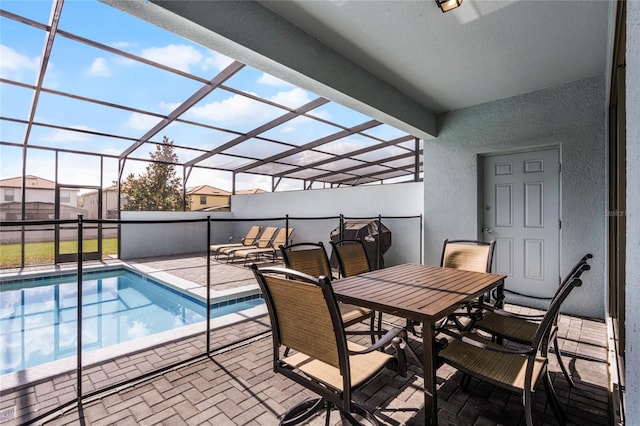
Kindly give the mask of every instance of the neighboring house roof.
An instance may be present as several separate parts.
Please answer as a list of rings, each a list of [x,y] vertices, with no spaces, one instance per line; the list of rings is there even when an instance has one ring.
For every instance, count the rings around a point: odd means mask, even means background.
[[[55,182],[37,176],[31,175],[27,175],[25,181],[25,187],[32,189],[55,189]],[[0,180],[0,187],[15,188],[22,188],[22,177],[14,177]]]
[[[191,211],[230,211],[230,206],[228,205],[222,205],[220,206],[212,206],[199,209],[195,209]]]
[[[266,193],[268,192],[259,188],[255,188],[253,189],[242,190],[238,190],[236,191],[236,195],[256,194],[259,193]]]
[[[102,189],[103,194],[104,193],[111,192],[115,192],[117,191],[117,187],[113,185],[112,186],[106,187]],[[91,190],[86,192],[82,195],[86,196],[89,195],[93,195],[97,194],[98,191],[96,190]]]
[[[232,194],[227,191],[207,185],[202,185],[194,187],[187,189],[186,195],[217,195],[228,196]]]

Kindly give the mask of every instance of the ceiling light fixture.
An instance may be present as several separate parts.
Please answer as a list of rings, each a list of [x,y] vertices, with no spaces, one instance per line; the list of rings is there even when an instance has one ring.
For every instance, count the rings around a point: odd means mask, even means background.
[[[449,11],[455,9],[460,6],[463,0],[435,0],[435,1],[438,6],[442,11],[444,13]]]

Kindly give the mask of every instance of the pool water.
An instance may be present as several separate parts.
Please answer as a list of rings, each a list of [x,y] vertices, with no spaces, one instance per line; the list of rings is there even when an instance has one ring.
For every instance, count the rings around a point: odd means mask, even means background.
[[[85,352],[132,340],[206,320],[206,303],[166,286],[150,278],[126,269],[117,269],[112,271],[84,273],[83,278],[83,312],[82,345]],[[77,279],[75,273],[62,277],[4,282],[0,289],[0,375],[6,374],[76,355],[77,339]],[[221,303],[212,303],[211,318],[251,308],[265,301],[257,294]]]

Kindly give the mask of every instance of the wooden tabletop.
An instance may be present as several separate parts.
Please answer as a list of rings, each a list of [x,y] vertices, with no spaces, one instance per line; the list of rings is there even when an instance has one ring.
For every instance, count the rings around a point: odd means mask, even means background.
[[[334,293],[339,301],[356,304],[384,312],[419,321],[439,319],[454,311],[459,304],[476,298],[502,283],[506,276],[495,274],[474,272],[417,264],[402,264],[334,281],[333,285]]]
[[[471,301],[504,283],[504,275],[474,272],[419,264],[402,264],[338,280],[332,283],[335,296],[339,301],[369,308],[402,317],[422,323],[423,368],[425,405],[424,425],[437,425],[437,388],[435,368],[436,348],[434,344],[435,325],[438,320],[453,312],[463,303]]]

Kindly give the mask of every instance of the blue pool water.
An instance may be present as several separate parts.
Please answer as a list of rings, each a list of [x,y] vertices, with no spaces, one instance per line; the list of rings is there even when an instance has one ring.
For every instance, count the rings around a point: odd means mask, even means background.
[[[206,303],[168,287],[150,278],[126,269],[116,269],[108,271],[84,273],[83,278],[83,351],[89,351],[124,342],[206,320]],[[64,276],[4,282],[0,288],[0,375],[6,374],[67,357],[76,356],[77,338],[77,278],[74,273]],[[257,294],[225,302],[212,304],[211,318],[250,308],[265,301]]]

